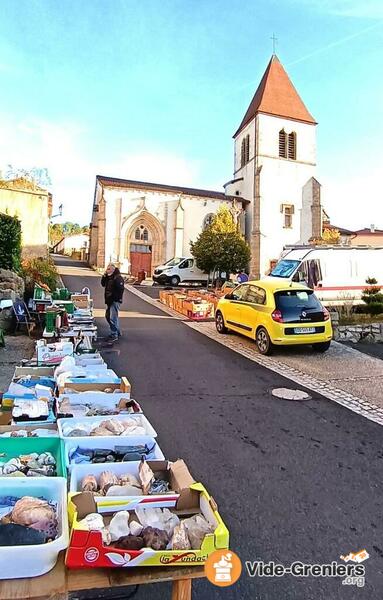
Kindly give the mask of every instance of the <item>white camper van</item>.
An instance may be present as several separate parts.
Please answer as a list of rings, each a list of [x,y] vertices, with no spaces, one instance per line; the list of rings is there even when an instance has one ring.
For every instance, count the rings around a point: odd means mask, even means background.
[[[160,284],[171,284],[173,287],[183,283],[197,283],[206,284],[208,279],[208,275],[196,267],[196,260],[192,257],[177,257],[171,259],[162,265],[158,266],[154,271],[153,276],[153,281]]]
[[[363,290],[367,288],[366,279],[372,277],[376,279],[379,286],[383,286],[383,248],[361,247],[310,247],[306,246],[285,251],[278,263],[270,273],[269,277],[278,278],[304,283],[315,290],[317,297],[326,304],[333,305],[340,304],[352,300],[360,303]]]

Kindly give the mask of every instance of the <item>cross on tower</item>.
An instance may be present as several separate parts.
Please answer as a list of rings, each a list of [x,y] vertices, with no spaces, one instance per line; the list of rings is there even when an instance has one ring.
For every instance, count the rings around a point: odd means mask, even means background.
[[[275,36],[274,32],[272,36],[270,39],[272,40],[273,44],[273,55],[275,55],[276,47],[278,40],[279,39]]]

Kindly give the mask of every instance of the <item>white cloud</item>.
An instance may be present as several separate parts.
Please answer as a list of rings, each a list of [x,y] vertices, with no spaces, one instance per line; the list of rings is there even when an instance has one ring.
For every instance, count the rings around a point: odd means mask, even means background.
[[[77,221],[83,224],[90,222],[96,173],[113,177],[179,185],[198,186],[199,165],[197,161],[190,161],[158,148],[150,152],[127,153],[113,161],[105,160],[103,156],[91,158],[86,148],[86,131],[75,123],[54,123],[33,119],[15,123],[7,116],[0,117],[0,169],[5,170],[9,163],[18,168],[30,169],[34,167],[47,168],[51,177],[54,208],[63,203],[63,220]],[[105,153],[108,157],[108,148]]]

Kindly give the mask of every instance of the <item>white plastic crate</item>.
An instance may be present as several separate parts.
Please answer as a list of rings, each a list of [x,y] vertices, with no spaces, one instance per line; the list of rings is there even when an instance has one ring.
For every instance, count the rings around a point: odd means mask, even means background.
[[[67,479],[62,477],[52,478],[18,478],[0,477],[0,496],[15,496],[21,498],[25,496],[42,497],[57,504],[58,530],[58,537],[54,541],[39,545],[14,546],[10,547],[4,546],[0,548],[0,579],[12,579],[38,576],[48,572],[55,566],[60,551],[67,548],[69,541],[67,505]]]

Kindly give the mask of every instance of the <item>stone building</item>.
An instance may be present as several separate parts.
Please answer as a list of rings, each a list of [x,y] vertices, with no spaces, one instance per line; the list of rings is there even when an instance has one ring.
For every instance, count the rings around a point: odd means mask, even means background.
[[[22,239],[22,256],[46,256],[48,252],[48,236],[49,222],[52,212],[52,195],[46,190],[40,187],[26,178],[21,177],[13,180],[0,180],[0,212],[19,218],[21,223]]]
[[[90,264],[103,269],[109,261],[117,263],[123,273],[131,273],[135,275],[142,269],[151,274],[155,267],[175,256],[190,256],[190,240],[194,240],[203,228],[209,223],[221,204],[227,204],[232,210],[244,232],[244,209],[247,202],[238,196],[232,197],[221,192],[149,183],[97,176],[90,237]]]
[[[257,278],[267,273],[285,245],[308,242],[311,237],[320,237],[322,229],[321,221],[322,213],[319,182],[315,179],[316,169],[316,122],[305,106],[276,55],[273,55],[241,123],[234,135],[234,177],[225,186],[226,193],[239,195],[250,201],[246,213],[246,236],[250,243],[252,254],[250,273]]]
[[[136,275],[141,268],[150,274],[156,266],[173,257],[190,255],[190,241],[194,240],[223,203],[229,205],[250,245],[252,257],[249,269],[253,277],[263,276],[279,257],[284,245],[308,242],[311,238],[320,236],[322,229],[322,212],[319,183],[316,179],[316,122],[302,101],[277,57],[273,55],[244,117],[234,136],[234,174],[232,179],[224,185],[224,192],[195,189],[97,176],[90,234],[90,264],[103,269],[109,261],[118,262],[122,271]]]

